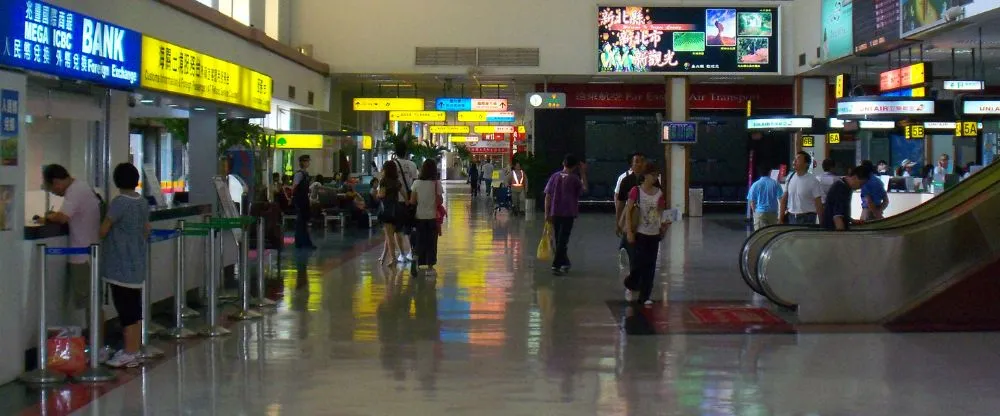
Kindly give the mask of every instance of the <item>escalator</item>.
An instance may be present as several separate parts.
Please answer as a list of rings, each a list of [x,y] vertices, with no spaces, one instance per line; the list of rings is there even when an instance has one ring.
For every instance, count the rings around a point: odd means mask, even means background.
[[[993,164],[928,202],[898,215],[882,220],[865,223],[854,227],[850,233],[870,233],[882,230],[889,231],[920,224],[939,217],[950,212],[991,188],[1000,181],[1000,164]],[[779,236],[785,241],[791,240],[814,233],[829,234],[815,229],[799,226],[775,226],[760,230],[748,237],[740,254],[739,263],[742,276],[747,285],[756,292],[767,297],[777,304],[784,306],[793,306],[798,302],[777,296],[766,289],[763,282],[766,278],[759,273],[763,268],[759,261],[764,258],[765,251]],[[768,265],[774,274],[776,265],[771,257]],[[771,248],[769,253],[774,253],[775,248]]]

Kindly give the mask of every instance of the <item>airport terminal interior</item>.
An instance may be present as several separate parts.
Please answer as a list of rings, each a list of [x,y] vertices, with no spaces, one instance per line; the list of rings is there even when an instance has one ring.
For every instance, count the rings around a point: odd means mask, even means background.
[[[845,0],[592,2],[588,1],[216,0],[0,0],[0,247],[0,415],[702,415],[710,416],[995,415],[1000,407],[1000,233],[1000,109],[1000,3],[992,0]]]

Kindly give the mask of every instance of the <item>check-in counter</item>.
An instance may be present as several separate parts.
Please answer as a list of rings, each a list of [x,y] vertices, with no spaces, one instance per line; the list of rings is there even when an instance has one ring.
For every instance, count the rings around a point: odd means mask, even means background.
[[[916,207],[933,199],[937,194],[925,192],[888,192],[889,204],[884,213],[884,217],[889,217],[900,214]],[[862,210],[860,191],[855,191],[852,196],[852,204],[851,213],[853,218],[857,220],[861,220]]]
[[[38,278],[40,274],[38,244],[45,244],[49,247],[68,247],[68,227],[64,225],[48,224],[46,225],[25,227],[21,256],[28,261],[25,275],[28,291],[24,299],[23,316],[25,333],[22,338],[26,341],[24,349],[35,348],[38,314],[37,298],[38,290]],[[51,256],[46,258],[47,287],[46,312],[49,326],[69,325],[80,326],[84,312],[68,310],[67,257]],[[151,250],[152,289],[150,301],[155,302],[173,297],[176,279],[176,240],[152,243]],[[153,229],[175,229],[179,220],[190,222],[202,222],[204,216],[211,213],[211,205],[192,205],[150,210],[150,221]],[[190,290],[203,286],[205,267],[206,237],[188,237],[185,242],[186,289]],[[224,246],[223,265],[235,264],[236,248],[232,237],[224,234]],[[104,307],[107,319],[115,318],[116,314],[110,302]],[[65,322],[68,316],[73,317],[73,322]]]

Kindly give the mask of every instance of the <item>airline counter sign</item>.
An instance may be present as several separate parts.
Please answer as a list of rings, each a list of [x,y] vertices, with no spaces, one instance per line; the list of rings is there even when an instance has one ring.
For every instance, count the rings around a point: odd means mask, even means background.
[[[147,89],[167,92],[215,101],[267,112],[271,111],[272,81],[270,77],[239,65],[192,50],[147,36],[142,36],[142,69],[141,86]]]
[[[967,101],[963,102],[963,113],[969,115],[1000,115],[1000,100],[993,100],[991,101]]]
[[[790,128],[794,129],[799,128],[811,128],[813,125],[813,120],[810,118],[773,118],[769,119],[747,119],[747,129],[751,130],[758,129],[775,129]]]
[[[1,0],[0,7],[0,35],[4,40],[4,44],[0,49],[0,64],[46,73],[69,79],[87,81],[117,89],[130,90],[139,87],[142,33],[39,1],[11,0]]]
[[[870,115],[926,115],[933,114],[935,110],[934,101],[926,100],[913,100],[909,101],[846,101],[838,102],[837,107],[837,112],[838,116],[849,115],[859,116]]]

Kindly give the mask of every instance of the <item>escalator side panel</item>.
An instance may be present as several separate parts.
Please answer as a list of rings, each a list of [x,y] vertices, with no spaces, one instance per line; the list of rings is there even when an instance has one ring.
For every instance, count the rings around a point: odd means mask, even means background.
[[[919,305],[891,319],[887,324],[890,329],[911,330],[948,330],[952,329],[975,330],[997,330],[1000,326],[1000,277],[1000,255],[968,276]]]

